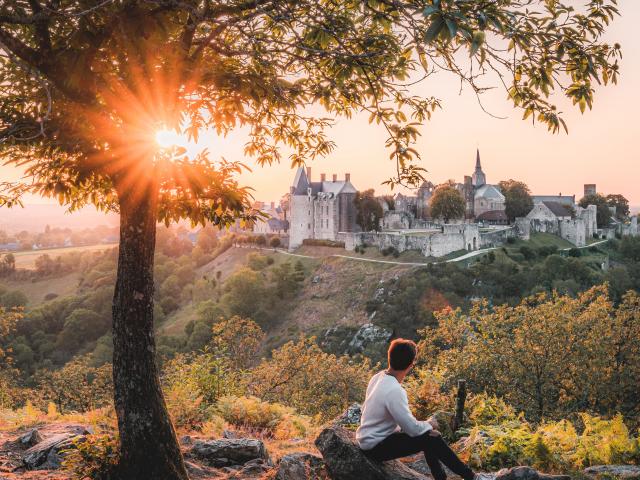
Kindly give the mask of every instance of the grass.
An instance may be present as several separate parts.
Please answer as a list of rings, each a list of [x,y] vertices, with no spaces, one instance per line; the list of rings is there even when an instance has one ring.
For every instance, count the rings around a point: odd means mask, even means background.
[[[79,273],[74,272],[63,276],[54,278],[48,278],[36,281],[13,281],[1,285],[8,290],[20,290],[26,295],[29,301],[27,307],[33,307],[45,302],[45,296],[48,294],[55,294],[60,297],[76,294],[77,291],[79,278]]]
[[[72,247],[66,247],[54,248],[35,250],[15,252],[14,254],[16,261],[16,268],[31,270],[35,269],[35,262],[38,257],[46,254],[54,258],[63,254],[76,252],[99,251],[107,250],[115,247],[117,244],[101,244],[97,245]]]
[[[526,241],[518,239],[515,243],[504,245],[510,250],[518,250],[521,246],[525,245],[533,249],[546,246],[556,246],[558,249],[571,248],[575,246],[568,241],[549,233],[534,233],[530,235],[530,240]]]

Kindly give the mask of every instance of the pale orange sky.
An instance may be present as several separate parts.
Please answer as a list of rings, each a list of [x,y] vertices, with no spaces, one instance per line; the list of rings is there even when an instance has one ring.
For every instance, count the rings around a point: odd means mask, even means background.
[[[600,193],[620,193],[626,196],[632,205],[640,205],[640,125],[637,116],[640,111],[640,45],[636,38],[640,18],[640,1],[620,0],[621,15],[610,27],[607,39],[623,44],[620,81],[617,86],[598,88],[593,109],[582,115],[567,103],[562,105],[570,134],[550,134],[545,127],[521,121],[522,112],[513,109],[502,89],[482,96],[485,107],[494,114],[508,118],[504,120],[492,118],[481,110],[473,94],[467,89],[459,96],[459,84],[454,77],[444,73],[433,77],[419,86],[415,93],[441,98],[443,106],[421,130],[422,136],[416,147],[422,157],[422,166],[428,170],[427,178],[436,183],[452,178],[458,181],[473,171],[476,147],[480,148],[483,168],[490,183],[510,178],[526,181],[534,194],[574,194],[581,198],[584,183],[596,183]],[[352,182],[358,189],[375,188],[378,194],[387,191],[380,183],[394,174],[393,165],[384,146],[386,135],[382,128],[368,124],[366,114],[350,120],[341,120],[328,133],[338,146],[329,157],[310,163],[315,180],[322,173],[336,173],[342,178],[345,172],[351,173]],[[242,183],[254,187],[257,200],[278,200],[288,189],[294,175],[286,159],[282,164],[265,167],[255,167],[253,172],[243,175]],[[208,147],[213,157],[223,156],[230,160],[243,160],[244,132],[238,131],[223,140],[207,134],[199,145]],[[15,178],[17,172],[4,168],[2,176]]]

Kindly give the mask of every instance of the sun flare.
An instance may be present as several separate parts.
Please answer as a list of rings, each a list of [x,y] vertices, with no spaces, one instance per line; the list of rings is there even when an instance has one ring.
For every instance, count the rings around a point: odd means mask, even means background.
[[[155,140],[158,145],[162,148],[169,148],[175,146],[184,146],[185,141],[183,137],[174,130],[158,130],[155,134]]]

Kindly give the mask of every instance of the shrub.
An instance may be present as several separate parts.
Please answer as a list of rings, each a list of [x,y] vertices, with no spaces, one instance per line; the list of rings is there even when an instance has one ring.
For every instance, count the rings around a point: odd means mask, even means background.
[[[524,245],[519,248],[520,252],[527,261],[532,260],[536,257],[536,254],[534,250],[530,247],[526,245]]]
[[[557,253],[558,249],[558,247],[554,245],[550,245],[548,246],[544,246],[538,247],[537,252],[538,256],[542,257],[546,257],[553,254]]]
[[[270,247],[277,248],[281,246],[281,242],[280,238],[276,237],[272,237],[269,243]]]
[[[343,242],[329,240],[319,239],[303,239],[303,245],[310,246],[321,246],[339,248],[345,248],[345,243]]]
[[[73,479],[82,480],[88,479],[97,480],[109,480],[115,477],[115,473],[119,458],[119,452],[118,441],[116,437],[108,435],[89,435],[79,440],[75,441],[73,447],[65,451],[65,455],[62,464],[62,468],[66,471],[71,474]]]
[[[582,252],[580,249],[576,248],[571,248],[568,252],[568,256],[573,257],[580,257],[582,256]]]
[[[217,413],[227,422],[238,427],[259,431],[264,434],[278,437],[283,439],[304,436],[310,426],[308,420],[296,415],[293,409],[277,403],[270,403],[262,401],[255,397],[243,397],[227,396],[219,399],[216,408]]]
[[[516,238],[512,237],[508,237],[506,241],[507,241],[508,244],[514,244],[516,242]]]
[[[251,252],[247,257],[247,264],[249,268],[255,271],[260,271],[267,267],[269,257],[266,256],[259,253]]]
[[[249,392],[268,402],[278,402],[293,408],[298,412],[305,415],[316,416],[322,420],[333,418],[342,413],[346,407],[355,401],[360,401],[364,396],[371,371],[369,360],[359,362],[348,356],[338,356],[323,352],[315,342],[315,338],[301,338],[296,342],[289,342],[272,352],[272,358],[263,360],[252,372],[249,383]]]

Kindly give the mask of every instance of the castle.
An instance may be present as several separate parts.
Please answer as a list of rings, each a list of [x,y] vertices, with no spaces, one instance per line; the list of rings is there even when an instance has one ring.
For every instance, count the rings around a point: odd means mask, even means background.
[[[344,243],[346,250],[353,250],[360,245],[371,245],[383,249],[393,248],[398,251],[417,250],[427,257],[440,257],[461,250],[471,251],[501,245],[509,238],[529,239],[532,232],[552,233],[579,247],[587,245],[592,238],[612,238],[618,233],[622,235],[639,235],[637,217],[632,218],[630,224],[618,224],[599,229],[597,225],[597,207],[593,205],[583,208],[575,204],[575,196],[551,195],[532,195],[533,207],[525,217],[518,218],[510,225],[505,213],[506,201],[498,186],[487,183],[487,177],[482,168],[479,149],[477,150],[473,175],[465,176],[463,183],[454,184],[465,201],[465,218],[453,224],[443,224],[430,217],[429,205],[436,187],[427,180],[417,189],[415,197],[398,193],[391,201],[387,196],[378,198],[383,210],[379,232],[362,232],[356,224],[357,209],[355,203],[357,189],[352,185],[348,172],[342,181],[334,174],[329,181],[323,173],[318,181],[311,181],[311,168],[298,168],[288,195],[285,217],[289,223],[289,249],[295,249],[307,239],[326,240]],[[585,195],[596,191],[595,184],[585,184]]]
[[[338,180],[337,175],[333,173],[332,180],[328,181],[325,174],[321,174],[320,181],[313,182],[311,178],[311,167],[305,169],[301,167],[297,169],[293,184],[290,188],[289,205],[289,248],[292,249],[302,245],[304,239],[336,240],[338,232],[354,232],[356,228],[356,214],[355,199],[357,191],[350,181],[350,173],[345,174],[344,180]]]
[[[465,219],[489,225],[505,225],[509,223],[505,211],[505,197],[497,186],[487,183],[487,178],[481,166],[479,148],[476,153],[475,169],[472,175],[465,176],[463,183],[457,183],[455,186],[465,200]],[[384,214],[381,224],[382,230],[402,230],[418,228],[428,228],[430,222],[429,203],[435,189],[434,185],[426,180],[417,191],[417,196],[409,196],[399,193],[394,197],[393,208],[385,201],[382,202]]]

